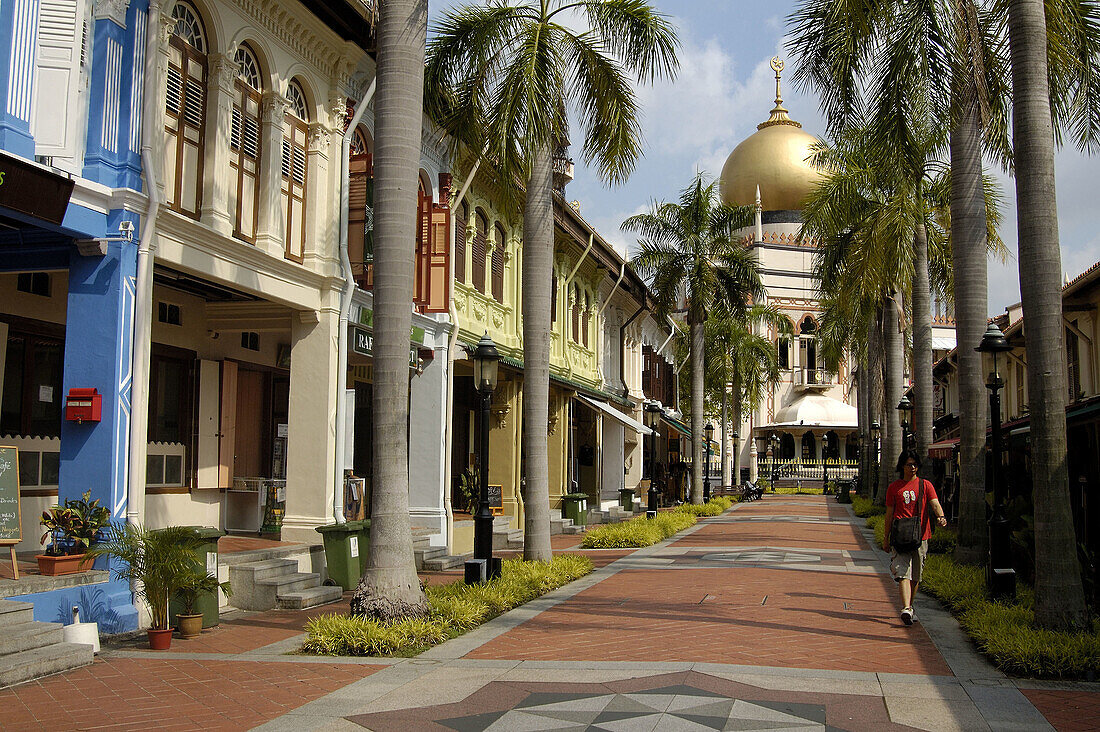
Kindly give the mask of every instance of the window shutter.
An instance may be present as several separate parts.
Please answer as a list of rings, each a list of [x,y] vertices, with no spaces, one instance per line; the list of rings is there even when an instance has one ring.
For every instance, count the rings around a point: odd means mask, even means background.
[[[36,155],[72,158],[77,156],[80,137],[77,126],[83,116],[81,106],[85,98],[81,82],[84,52],[83,31],[87,0],[40,0],[34,101],[35,106],[32,124]]]
[[[459,216],[455,223],[455,278],[458,282],[465,283],[466,279],[466,223],[468,211],[464,203],[459,212]]]

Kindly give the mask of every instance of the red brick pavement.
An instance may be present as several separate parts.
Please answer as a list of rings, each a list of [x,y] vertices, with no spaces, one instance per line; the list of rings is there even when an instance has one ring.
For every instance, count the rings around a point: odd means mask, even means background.
[[[97,660],[92,666],[0,691],[0,727],[7,732],[49,730],[247,730],[384,668],[380,666],[342,664],[272,663],[113,658]]]
[[[691,534],[674,541],[672,546],[680,547],[731,546],[763,546],[828,549],[833,550],[866,550],[871,549],[856,527],[846,524],[825,524],[786,522],[737,522],[733,523],[707,523]]]
[[[748,568],[730,569],[624,570],[471,652],[467,658],[590,661],[683,661],[878,672],[950,675],[950,670],[920,625],[905,627],[897,617],[893,582],[885,576]]]
[[[1095,692],[1026,689],[1020,690],[1046,718],[1049,723],[1060,732],[1083,732],[1091,730],[1100,730],[1100,693]]]

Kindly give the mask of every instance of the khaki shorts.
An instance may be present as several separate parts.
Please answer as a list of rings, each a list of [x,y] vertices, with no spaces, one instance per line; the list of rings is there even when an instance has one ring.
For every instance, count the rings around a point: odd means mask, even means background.
[[[906,552],[899,552],[895,550],[891,558],[890,567],[895,580],[900,582],[903,578],[916,583],[921,580],[923,564],[928,552],[928,541],[924,539],[918,549]]]

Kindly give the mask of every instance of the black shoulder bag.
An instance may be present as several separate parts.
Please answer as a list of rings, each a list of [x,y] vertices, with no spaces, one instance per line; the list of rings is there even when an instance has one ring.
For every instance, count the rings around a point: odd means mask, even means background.
[[[922,523],[924,503],[923,496],[924,479],[918,477],[919,483],[916,512],[915,516],[893,520],[891,528],[891,545],[899,552],[909,552],[918,549],[922,542]]]

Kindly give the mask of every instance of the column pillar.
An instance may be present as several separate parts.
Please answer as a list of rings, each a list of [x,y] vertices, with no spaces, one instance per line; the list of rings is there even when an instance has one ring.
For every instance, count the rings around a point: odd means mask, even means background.
[[[200,215],[201,222],[223,236],[231,237],[233,232],[235,211],[229,211],[229,185],[235,185],[235,180],[231,182],[230,147],[234,83],[238,73],[237,65],[230,54],[215,53],[208,57],[209,68],[208,89],[208,113],[204,148],[205,152],[202,200]]]
[[[313,123],[308,126],[307,149],[307,177],[308,183],[306,192],[304,224],[307,233],[303,255],[304,265],[322,271],[326,269],[322,263],[327,261],[335,264],[339,257],[337,249],[337,238],[332,235],[338,228],[329,225],[331,212],[336,211],[339,217],[338,206],[328,204],[331,200],[331,179],[329,165],[329,152],[333,147],[334,130],[322,123]]]
[[[410,512],[414,525],[431,527],[439,531],[429,539],[432,546],[446,546],[446,530],[445,493],[449,488],[445,483],[446,465],[445,438],[449,428],[446,400],[449,375],[447,349],[436,348],[433,360],[427,363],[419,375],[412,377],[410,385],[409,426],[410,444],[418,446],[415,459],[409,461]]]
[[[136,247],[135,243],[110,243],[106,256],[83,256],[74,250],[70,256],[62,394],[54,395],[61,400],[70,388],[96,388],[102,396],[102,420],[97,423],[62,422],[58,502],[80,497],[86,491],[110,509],[113,522],[125,521],[127,505],[127,465],[129,444],[132,346],[133,282],[136,275]],[[103,595],[85,604],[85,614],[94,613],[90,619],[100,623],[103,633],[136,629],[138,620],[127,583],[113,581],[93,591]],[[117,212],[108,218],[108,229],[116,230],[121,217]]]
[[[284,230],[285,226],[282,210],[282,147],[284,118],[289,106],[289,101],[277,93],[269,92],[263,96],[262,129],[262,145],[258,183],[259,189],[259,198],[257,210],[257,233],[256,244],[272,255],[281,259],[285,252]]]
[[[289,395],[286,511],[282,531],[282,540],[314,544],[320,542],[320,535],[313,530],[317,526],[333,523],[332,510],[333,505],[337,368],[338,354],[335,346],[339,330],[339,310],[332,304],[319,311],[301,311],[292,317],[291,340],[291,359]],[[335,304],[339,293],[330,292],[329,300]]]

